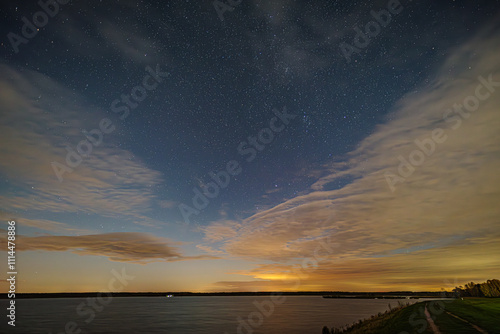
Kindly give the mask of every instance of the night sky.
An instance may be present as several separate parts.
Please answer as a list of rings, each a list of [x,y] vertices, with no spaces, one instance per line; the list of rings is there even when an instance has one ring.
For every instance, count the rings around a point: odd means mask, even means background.
[[[98,291],[106,287],[113,269],[135,276],[125,291],[396,290],[433,290],[498,277],[500,248],[500,113],[500,1],[255,1],[141,1],[75,2],[48,7],[33,26],[33,14],[43,10],[36,1],[1,4],[0,117],[0,246],[6,251],[8,220],[16,220],[19,292]],[[6,254],[0,270],[7,272]]]

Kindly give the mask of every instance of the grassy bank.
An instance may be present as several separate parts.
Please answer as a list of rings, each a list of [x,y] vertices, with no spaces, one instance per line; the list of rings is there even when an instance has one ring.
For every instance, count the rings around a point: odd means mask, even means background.
[[[476,325],[490,334],[500,334],[500,299],[474,298],[462,300],[434,301],[422,302],[396,309],[357,323],[343,329],[331,329],[327,332],[325,328],[322,333],[340,333],[359,334],[363,333],[390,334],[413,334],[432,333],[424,313],[426,307],[442,334],[454,333],[480,333],[471,324]],[[455,317],[457,316],[469,322],[469,323]]]
[[[445,310],[481,328],[490,334],[500,334],[500,298],[493,298],[489,299],[485,298],[471,298],[462,300],[459,299],[445,305]],[[435,322],[443,333],[480,333],[467,323],[452,316],[446,312],[443,313],[436,316]]]
[[[397,334],[401,332],[425,334],[432,332],[424,330],[419,332],[417,331],[427,327],[427,321],[425,320],[424,309],[424,302],[420,302],[412,305],[406,306],[403,305],[391,311],[380,313],[378,315],[352,325],[347,328],[341,329],[330,329],[330,333],[347,333],[354,334],[369,333],[392,334]]]

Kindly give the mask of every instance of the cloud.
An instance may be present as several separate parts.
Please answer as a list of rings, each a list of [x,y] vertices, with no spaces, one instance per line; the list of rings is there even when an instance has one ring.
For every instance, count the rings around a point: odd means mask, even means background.
[[[68,224],[50,220],[44,219],[35,219],[22,218],[18,219],[15,219],[17,226],[27,226],[35,228],[42,230],[60,233],[64,233],[83,234],[91,233],[93,231],[86,229],[74,227]]]
[[[18,71],[8,66],[0,64],[0,102],[4,111],[0,116],[0,153],[2,157],[0,164],[0,173],[9,179],[11,189],[7,192],[0,190],[0,199],[5,210],[15,212],[29,208],[34,211],[65,212],[82,212],[110,217],[127,217],[141,224],[159,224],[147,216],[156,197],[152,190],[154,186],[163,182],[162,173],[149,168],[129,151],[122,149],[115,144],[120,125],[119,120],[101,110],[89,112],[90,104],[72,91],[44,75],[27,70]],[[82,163],[63,175],[63,182],[59,182],[51,164],[55,161],[66,165],[67,146],[75,150],[78,143],[85,139],[82,129],[89,131],[99,127],[99,123],[105,116],[110,118],[117,129],[114,133],[104,134],[101,145],[94,146],[88,158],[84,158]]]
[[[231,292],[252,291],[250,292],[271,291],[283,291],[281,288],[276,286],[276,284],[270,281],[260,281],[219,281],[204,289],[204,291],[213,292],[221,292],[219,291]]]
[[[39,236],[33,237],[17,236],[16,249],[19,251],[68,251],[76,254],[83,255],[105,256],[111,261],[144,264],[152,262],[168,262],[188,260],[216,259],[217,257],[208,255],[190,256],[183,256],[175,246],[180,244],[167,239],[144,233],[122,232],[120,233],[114,233],[74,236]],[[7,249],[5,238],[0,241],[1,247]]]
[[[48,26],[49,34],[62,42],[63,47],[87,58],[96,60],[107,59],[119,60],[126,64],[134,63],[147,65],[153,63],[159,63],[161,59],[168,58],[168,47],[158,37],[158,32],[165,36],[165,32],[162,26],[168,24],[160,24],[163,18],[160,13],[154,13],[148,12],[148,15],[141,15],[136,3],[116,3],[113,10],[124,13],[132,13],[136,15],[125,15],[129,18],[124,22],[118,17],[110,14],[108,6],[95,6],[84,3],[80,3],[76,6],[65,7],[65,10],[60,12],[57,17],[57,22]],[[154,28],[150,23],[154,21],[156,23]],[[156,16],[153,21],[152,16]]]
[[[211,242],[216,242],[224,240],[236,236],[238,228],[240,227],[240,224],[234,221],[229,220],[225,220],[210,225],[206,227],[199,227],[204,233],[205,235],[204,240]]]
[[[388,64],[396,65],[403,59],[407,61],[416,60],[420,57],[419,52],[408,52],[407,48],[393,48],[389,43],[395,39],[404,45],[408,42],[406,37],[398,32],[401,22],[408,18],[411,6],[429,6],[425,2],[416,4],[409,1],[401,1],[401,5],[404,9],[400,14],[392,16],[390,25],[382,29],[380,35],[372,39],[369,46],[354,55],[352,59],[361,60],[357,64],[346,69],[347,62],[340,48],[342,41],[352,45],[355,34],[354,26],[362,28],[373,19],[369,11],[378,11],[387,7],[387,1],[383,0],[364,3],[355,2],[347,3],[318,2],[314,4],[290,0],[270,1],[254,0],[249,8],[249,16],[258,18],[263,29],[247,31],[247,36],[253,52],[252,56],[259,60],[255,66],[264,76],[273,75],[278,84],[286,84],[298,79],[313,79],[317,71],[328,71],[334,75],[348,75],[352,78],[357,77],[361,82],[365,77],[366,73]],[[430,33],[422,32],[419,38],[412,38],[412,50],[427,50],[435,40]],[[338,80],[335,84],[344,89],[349,80]],[[235,11],[232,15],[238,15]],[[414,78],[408,78],[410,82]]]
[[[404,286],[433,284],[448,275],[466,277],[458,272],[465,269],[464,263],[474,265],[476,272],[493,276],[499,268],[491,263],[498,253],[498,235],[500,191],[500,117],[498,113],[500,102],[500,87],[474,111],[467,117],[462,117],[459,127],[451,127],[458,122],[444,119],[443,114],[456,103],[463,103],[465,98],[474,94],[479,83],[478,76],[486,78],[491,74],[495,82],[500,82],[500,47],[497,42],[499,28],[494,24],[487,27],[476,36],[453,50],[429,84],[403,97],[394,105],[385,122],[374,129],[373,133],[360,142],[357,149],[329,164],[308,192],[253,215],[238,223],[231,222],[225,230],[223,222],[216,222],[205,229],[208,241],[223,241],[219,248],[228,254],[254,261],[271,261],[276,264],[296,265],[301,259],[311,257],[319,242],[331,239],[337,246],[335,252],[324,257],[315,277],[304,281],[304,285],[316,284],[319,288],[336,284],[361,287],[376,275],[380,278],[379,286],[390,284]],[[436,144],[434,153],[425,156],[425,161],[392,192],[385,177],[387,172],[398,173],[399,156],[407,158],[417,148],[415,141],[432,137],[432,131],[439,128],[447,136],[444,142]],[[331,182],[348,178],[353,181],[338,189],[326,190]],[[456,111],[452,116],[461,117]],[[443,267],[439,263],[451,263]]]
[[[442,247],[392,255],[385,257],[359,257],[331,259],[324,257],[318,266],[308,267],[306,265],[262,264],[251,270],[243,270],[232,273],[246,276],[250,280],[216,282],[208,289],[212,291],[228,290],[237,291],[353,291],[384,291],[391,290],[422,291],[437,290],[443,288],[449,290],[470,281],[484,281],[491,278],[500,269],[500,265],[494,256],[500,252],[499,233],[493,238],[472,238],[467,241],[460,240]]]
[[[197,248],[201,250],[210,254],[220,254],[220,255],[224,254],[224,252],[205,245],[196,245]]]

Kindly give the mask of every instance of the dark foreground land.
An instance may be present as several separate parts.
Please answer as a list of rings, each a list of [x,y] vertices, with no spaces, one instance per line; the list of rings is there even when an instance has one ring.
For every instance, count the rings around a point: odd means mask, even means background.
[[[426,301],[407,306],[403,306],[394,310],[354,324],[345,329],[323,328],[323,334],[338,333],[361,334],[371,333],[376,334],[406,334],[421,333],[430,334],[434,333],[449,334],[472,334],[477,333],[500,334],[500,298],[470,298],[465,299]]]
[[[109,293],[104,293],[106,295],[110,295],[114,297],[155,297],[171,295],[176,297],[195,296],[265,296],[274,295],[297,296],[322,296],[325,298],[336,298],[377,299],[399,299],[408,297],[413,299],[418,298],[434,298],[453,297],[453,293],[433,292],[416,292],[406,291],[384,292],[375,293],[371,292],[347,292],[317,291],[309,292],[304,292],[215,292],[207,293],[185,292],[131,292]],[[99,296],[103,293],[92,292],[82,292],[80,293],[16,293],[16,298],[82,298]],[[0,299],[6,299],[8,294],[0,294]]]

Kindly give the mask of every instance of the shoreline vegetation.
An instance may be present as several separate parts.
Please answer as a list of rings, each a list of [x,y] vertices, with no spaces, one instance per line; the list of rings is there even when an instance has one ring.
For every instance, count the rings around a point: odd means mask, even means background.
[[[398,305],[393,308],[389,302],[389,310],[377,314],[349,325],[329,328],[325,325],[322,330],[322,334],[364,334],[368,333],[379,334],[439,333],[443,334],[452,333],[477,333],[500,334],[499,320],[500,316],[500,280],[493,279],[477,284],[473,282],[467,283],[465,287],[459,286],[452,290],[453,299],[444,299],[449,297],[450,292],[441,292],[441,300],[417,302],[412,304],[398,300]]]
[[[330,334],[353,333],[377,333],[373,331],[381,328],[385,329],[387,328],[389,332],[394,333],[389,327],[389,323],[391,320],[400,316],[399,311],[420,304],[418,303],[410,305],[409,303],[402,303],[398,300],[398,306],[393,309],[389,303],[389,310],[384,312],[380,312],[376,315],[373,315],[369,318],[360,320],[350,325],[343,326],[339,327],[333,327],[329,330],[327,326],[324,326],[322,330],[322,334]]]

